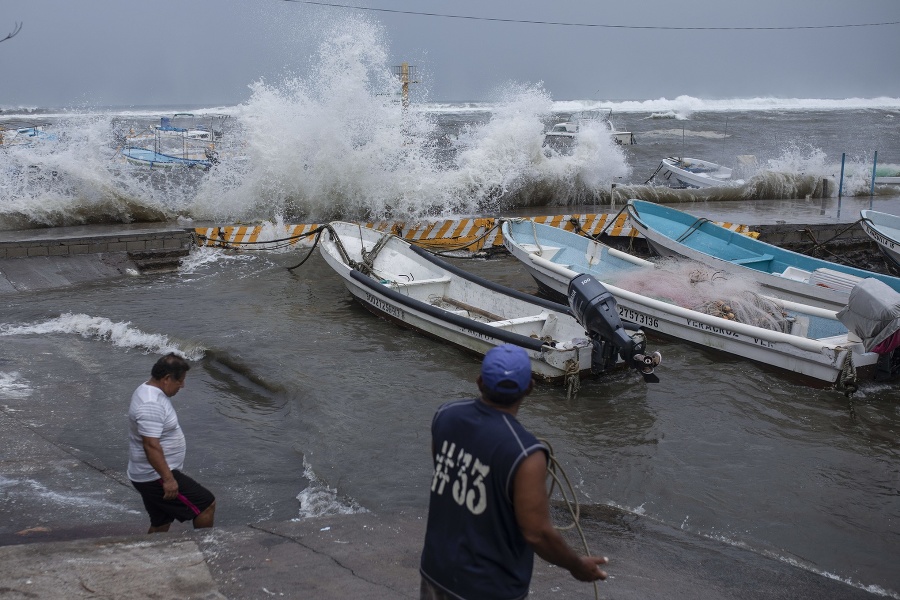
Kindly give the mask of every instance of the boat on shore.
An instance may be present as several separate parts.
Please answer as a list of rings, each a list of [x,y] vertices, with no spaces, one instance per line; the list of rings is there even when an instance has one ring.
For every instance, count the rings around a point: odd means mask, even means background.
[[[849,389],[856,385],[857,369],[860,377],[874,376],[881,355],[866,350],[861,337],[848,331],[835,312],[762,295],[751,287],[727,285],[712,274],[689,269],[666,270],[664,266],[625,255],[594,240],[567,230],[523,219],[505,220],[502,226],[503,245],[518,259],[544,292],[555,298],[566,296],[568,282],[579,274],[589,274],[601,282],[616,299],[619,316],[666,337],[752,360],[780,370],[798,374],[819,382]]]
[[[900,274],[900,216],[871,210],[861,210],[861,226],[868,236],[875,242],[894,273]]]
[[[662,160],[655,173],[645,183],[652,181],[657,175],[670,183],[677,183],[672,187],[693,188],[707,188],[733,185],[742,183],[742,180],[732,180],[732,169],[712,162],[694,158],[672,157],[667,157]]]
[[[573,113],[566,121],[557,123],[544,133],[544,145],[564,154],[571,153],[578,141],[579,134],[586,128],[595,127],[608,133],[617,145],[630,145],[635,144],[635,138],[633,132],[616,130],[611,120],[611,109],[605,110],[590,110]]]
[[[663,256],[683,256],[730,273],[741,274],[759,283],[776,297],[837,311],[847,304],[851,289],[865,278],[878,279],[895,291],[900,291],[900,278],[851,267],[790,251],[729,230],[703,218],[699,218],[667,206],[631,199],[626,206],[631,225],[647,239],[654,251]]]
[[[605,321],[591,308],[597,296],[586,297],[579,292],[594,290],[590,281],[575,292],[585,324],[578,320],[570,307],[501,286],[460,269],[394,235],[352,223],[332,222],[319,241],[322,256],[341,278],[354,298],[371,312],[390,321],[481,355],[496,345],[509,342],[527,350],[535,378],[547,381],[563,381],[573,390],[583,376],[604,374],[624,360],[650,378],[658,359],[645,351],[644,333],[637,327],[627,331],[614,311]]]

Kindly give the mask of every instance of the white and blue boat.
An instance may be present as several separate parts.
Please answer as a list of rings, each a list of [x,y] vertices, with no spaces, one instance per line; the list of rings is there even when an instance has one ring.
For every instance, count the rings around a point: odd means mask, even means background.
[[[743,180],[732,180],[732,169],[712,162],[694,158],[674,157],[666,157],[661,162],[657,170],[648,181],[652,180],[658,173],[662,179],[674,183],[672,187],[685,188],[706,188],[737,185],[742,184]]]
[[[871,239],[877,244],[879,249],[896,273],[900,273],[900,216],[890,214],[872,210],[862,210],[860,214],[862,228]]]
[[[0,145],[29,145],[36,142],[49,141],[53,142],[58,141],[57,135],[46,130],[46,126],[42,124],[20,123],[0,123]]]
[[[594,240],[567,230],[521,218],[502,222],[503,245],[520,261],[542,289],[555,297],[565,297],[569,282],[579,274],[589,274],[602,283],[615,298],[620,318],[667,337],[749,359],[781,370],[799,374],[822,383],[850,389],[859,377],[873,376],[881,355],[866,350],[861,337],[850,332],[833,311],[765,296],[747,288],[720,285],[718,280],[697,286],[695,264],[669,271],[666,264],[655,265],[608,247]],[[740,289],[741,297],[728,296]]]
[[[847,304],[850,292],[858,283],[867,278],[877,279],[896,291],[900,291],[900,278],[851,267],[793,252],[729,230],[712,222],[666,206],[634,199],[628,201],[627,210],[632,226],[647,239],[651,247],[662,256],[684,256],[726,272],[740,274],[756,281],[776,297],[838,311]]]
[[[578,319],[570,305],[564,305],[508,288],[469,273],[390,233],[347,222],[332,222],[318,243],[323,258],[343,280],[351,295],[373,314],[483,356],[493,346],[505,343],[517,344],[528,352],[534,376],[544,381],[562,381],[573,387],[581,377],[591,374],[598,375],[623,362],[628,362],[649,378],[659,359],[644,350],[644,334],[638,327],[625,331],[613,307],[608,311],[585,311]],[[592,279],[594,286],[577,286],[582,291],[592,288],[608,294]],[[588,306],[597,297],[584,297],[579,306]],[[584,319],[589,313],[597,318]]]
[[[206,158],[194,158],[183,156],[176,156],[167,154],[146,148],[136,147],[124,147],[121,152],[126,161],[131,164],[151,168],[170,168],[174,167],[195,168],[206,170],[210,169],[212,165],[212,161]]]
[[[172,117],[161,117],[159,125],[155,126],[149,134],[142,133],[125,137],[121,155],[130,164],[152,168],[171,168],[176,167],[209,170],[217,161],[216,143],[222,133],[215,128],[212,119],[209,124],[198,122],[198,118],[189,113],[179,113]]]

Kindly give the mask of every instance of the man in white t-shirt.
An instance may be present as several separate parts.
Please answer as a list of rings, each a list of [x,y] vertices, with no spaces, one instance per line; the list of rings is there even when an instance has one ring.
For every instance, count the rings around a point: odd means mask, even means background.
[[[129,410],[130,440],[128,477],[141,495],[151,521],[148,533],[168,531],[173,520],[192,520],[194,528],[213,527],[216,499],[211,492],[182,472],[186,448],[185,439],[170,399],[184,386],[189,364],[181,356],[171,353],[158,360],[152,369],[150,380],[138,386],[132,396]]]

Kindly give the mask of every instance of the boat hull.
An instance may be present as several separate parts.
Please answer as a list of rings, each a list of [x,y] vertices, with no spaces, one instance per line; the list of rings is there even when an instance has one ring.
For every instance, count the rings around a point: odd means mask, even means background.
[[[627,206],[630,222],[639,233],[646,238],[653,249],[662,256],[683,256],[721,270],[748,277],[757,282],[777,297],[830,310],[838,310],[847,304],[850,290],[861,278],[874,277],[900,292],[900,279],[833,263],[786,250],[729,230],[703,219],[664,206],[631,199]]]
[[[417,263],[408,243],[393,236],[379,252],[373,264],[378,281],[348,266],[335,242],[325,235],[320,243],[323,258],[342,278],[352,297],[371,312],[395,323],[480,355],[501,343],[516,343],[527,350],[535,377],[547,381],[564,380],[574,374],[584,376],[591,372],[592,345],[586,332],[564,306],[537,298],[526,300],[525,294],[494,285],[495,289],[489,289],[477,281],[463,279],[432,264]],[[361,248],[374,248],[384,234],[370,229],[333,222],[342,246],[353,261],[361,261]],[[550,337],[556,345],[546,342]]]
[[[551,290],[557,295],[566,295],[569,280],[579,273],[589,273],[602,282],[616,299],[620,318],[636,323],[645,329],[678,340],[740,357],[804,376],[823,384],[838,384],[851,353],[854,367],[866,370],[873,367],[879,355],[865,352],[861,343],[848,341],[846,332],[827,340],[814,340],[739,323],[685,308],[623,289],[608,282],[602,261],[593,267],[587,264],[559,265],[556,257],[567,260],[578,254],[590,255],[590,251],[584,252],[593,242],[575,234],[566,234],[572,240],[565,245],[575,251],[567,256],[557,253],[550,260],[537,255],[527,247],[534,239],[542,240],[540,233],[516,232],[509,222],[503,224],[504,245],[523,265],[542,289]],[[832,311],[807,307],[812,317],[836,319]],[[545,246],[560,246],[559,234],[555,233]],[[549,226],[535,224],[541,232]]]
[[[211,168],[211,162],[207,160],[177,157],[142,148],[126,148],[121,152],[127,162],[134,165],[152,168],[194,168],[203,170],[207,170]]]
[[[684,187],[697,188],[698,189],[733,185],[731,169],[706,161],[690,158],[664,158],[661,164],[660,175],[665,179],[669,180],[674,179]]]
[[[871,210],[862,210],[860,214],[862,219],[861,226],[866,233],[878,246],[880,250],[896,273],[900,273],[900,217]]]

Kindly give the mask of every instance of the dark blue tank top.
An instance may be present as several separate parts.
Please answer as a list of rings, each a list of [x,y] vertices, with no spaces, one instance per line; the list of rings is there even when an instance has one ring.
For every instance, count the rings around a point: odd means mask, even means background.
[[[465,400],[443,404],[435,415],[431,426],[435,468],[432,482],[426,535],[420,570],[423,576],[442,589],[465,600],[495,599],[516,600],[527,596],[533,567],[533,551],[525,541],[516,521],[512,502],[513,480],[518,467],[529,454],[547,449],[511,415],[494,409],[479,400]]]

